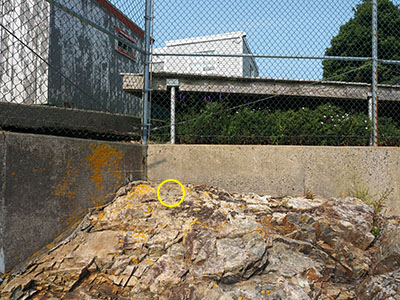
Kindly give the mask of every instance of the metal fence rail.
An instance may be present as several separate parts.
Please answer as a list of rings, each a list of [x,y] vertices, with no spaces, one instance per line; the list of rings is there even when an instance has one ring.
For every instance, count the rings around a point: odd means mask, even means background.
[[[141,134],[142,98],[130,95],[123,91],[121,73],[129,72],[134,73],[143,72],[145,51],[144,14],[144,5],[143,1],[103,0],[1,0],[0,23],[0,128],[7,129],[43,133],[112,139],[132,139],[139,138]]]
[[[165,143],[301,144],[326,145],[400,145],[400,66],[400,25],[397,21],[400,17],[399,1],[394,0],[310,1],[274,1],[266,3],[262,1],[226,1],[174,2],[154,0],[154,40],[152,52],[152,83],[151,111],[152,127],[150,141]],[[124,80],[128,91],[138,89],[128,82],[133,79],[128,76]]]

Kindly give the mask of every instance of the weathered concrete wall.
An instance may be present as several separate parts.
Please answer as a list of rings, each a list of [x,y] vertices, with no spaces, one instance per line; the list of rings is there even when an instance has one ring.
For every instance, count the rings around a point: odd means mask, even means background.
[[[12,268],[22,261],[47,244],[51,243],[58,235],[72,227],[88,212],[88,208],[102,205],[113,198],[113,194],[125,181],[133,179],[143,179],[145,175],[145,148],[141,145],[126,143],[104,142],[49,136],[0,132],[0,185],[0,272]]]
[[[148,179],[154,181],[160,181],[171,178],[187,183],[216,185],[231,191],[246,192],[253,192],[274,195],[304,195],[308,188],[312,193],[325,197],[342,197],[356,192],[369,193],[369,198],[376,199],[387,189],[393,189],[387,202],[386,214],[400,214],[400,148],[344,147],[262,146],[195,145],[149,145],[148,154]]]

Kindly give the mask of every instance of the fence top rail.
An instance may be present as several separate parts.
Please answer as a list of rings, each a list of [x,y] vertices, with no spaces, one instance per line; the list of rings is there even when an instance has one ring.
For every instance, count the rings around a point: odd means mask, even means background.
[[[371,85],[366,83],[348,82],[329,81],[294,79],[254,78],[248,77],[232,77],[216,75],[190,74],[159,72],[152,72],[152,85],[151,87],[153,91],[167,91],[168,87],[167,80],[174,79],[178,80],[179,84],[178,89],[182,92],[191,92],[214,93],[227,94],[293,96],[325,98],[338,99],[350,99],[365,100],[370,96],[371,90]],[[143,85],[143,74],[138,74],[122,73],[123,83],[123,89],[129,93],[136,93],[141,92]],[[393,85],[379,84],[379,99],[385,101],[400,101],[400,85]]]

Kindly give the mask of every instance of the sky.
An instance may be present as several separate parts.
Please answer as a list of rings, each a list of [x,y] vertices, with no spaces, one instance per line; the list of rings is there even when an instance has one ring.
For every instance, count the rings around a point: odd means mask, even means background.
[[[263,0],[253,0],[249,1],[237,0],[154,0],[154,31],[155,47],[162,47],[169,40],[239,31],[244,31],[247,35],[247,40],[252,52],[257,54],[284,55],[322,56],[329,45],[332,37],[338,34],[341,25],[347,22],[354,14],[353,8],[362,0]],[[322,79],[322,65],[321,60],[265,59],[256,59],[262,77],[308,79]],[[131,10],[133,16],[140,16],[139,10],[144,9],[144,5],[139,5],[137,0],[113,0],[124,4],[126,10]],[[143,18],[135,20],[141,27],[143,24]],[[394,4],[400,4],[400,0],[394,0]],[[136,6],[127,4],[136,2]],[[141,0],[141,4],[145,2]]]

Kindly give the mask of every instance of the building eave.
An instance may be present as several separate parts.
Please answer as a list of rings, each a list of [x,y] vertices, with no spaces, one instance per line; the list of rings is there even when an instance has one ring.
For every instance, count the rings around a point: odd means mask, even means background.
[[[124,14],[112,4],[109,1],[105,0],[95,0],[98,4],[106,10],[116,18],[122,23],[130,29],[138,36],[143,39],[145,38],[144,32],[140,27],[131,20]]]

